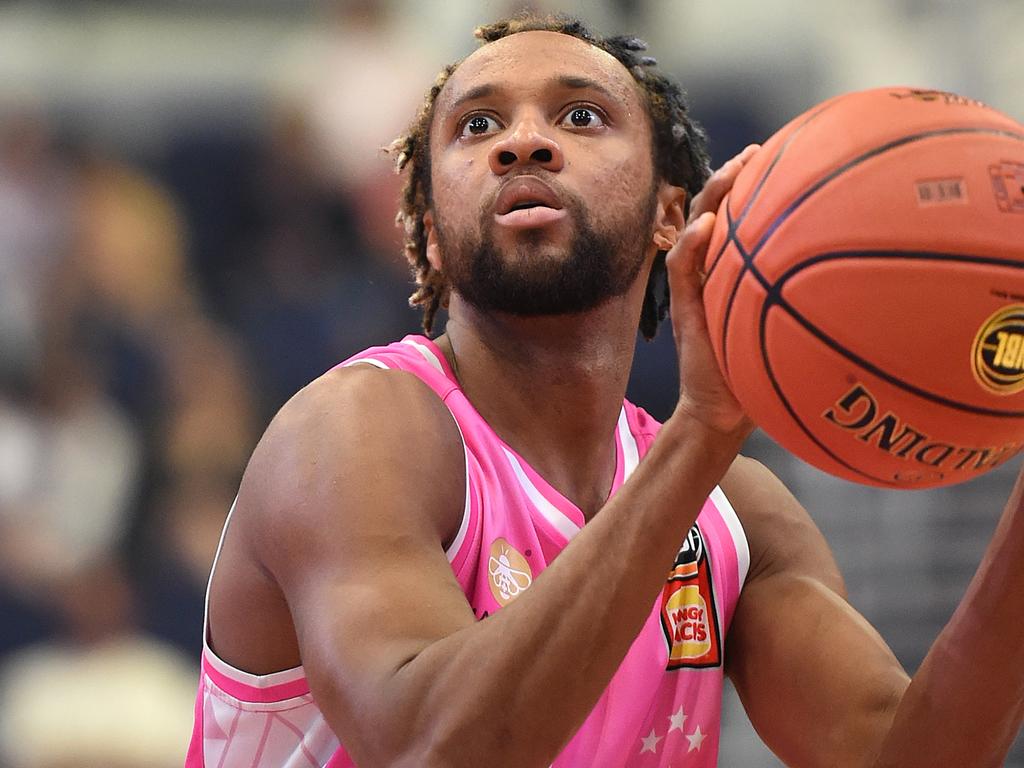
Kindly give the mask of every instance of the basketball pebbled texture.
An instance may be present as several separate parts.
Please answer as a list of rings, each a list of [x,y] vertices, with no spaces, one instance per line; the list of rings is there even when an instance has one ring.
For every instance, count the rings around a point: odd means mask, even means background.
[[[982,103],[946,92],[894,87],[845,94],[814,107],[779,130],[746,165],[720,209],[705,266],[704,302],[714,350],[730,387],[754,421],[782,445],[816,467],[849,480],[883,487],[916,488],[951,484],[977,476],[1015,455],[1024,445],[1024,126]]]

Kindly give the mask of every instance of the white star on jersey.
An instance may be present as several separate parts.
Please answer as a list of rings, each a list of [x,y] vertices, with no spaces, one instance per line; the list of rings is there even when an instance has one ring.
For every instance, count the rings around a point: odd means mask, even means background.
[[[682,731],[685,722],[688,716],[684,713],[684,708],[681,706],[677,712],[669,716],[670,724],[669,733],[676,729]]]
[[[647,752],[656,753],[658,743],[663,737],[657,736],[653,728],[649,736],[640,738],[643,744],[640,754]]]
[[[699,724],[693,734],[687,735],[686,737],[690,743],[688,750],[688,752],[696,750],[699,751],[705,738],[706,738],[707,734],[702,733]]]

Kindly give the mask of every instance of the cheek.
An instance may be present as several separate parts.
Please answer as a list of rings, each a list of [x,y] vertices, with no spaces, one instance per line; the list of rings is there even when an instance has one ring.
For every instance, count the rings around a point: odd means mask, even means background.
[[[433,206],[446,223],[453,221],[463,221],[477,218],[477,209],[473,202],[482,198],[481,194],[474,194],[470,191],[479,188],[476,177],[478,163],[474,157],[447,162],[440,167],[435,168],[432,178],[432,190]]]
[[[634,153],[616,162],[612,157],[608,157],[609,163],[604,166],[601,178],[593,181],[593,189],[599,193],[602,205],[619,210],[633,211],[641,201],[646,201],[650,193],[652,182],[652,172],[650,160],[646,158],[637,158]]]

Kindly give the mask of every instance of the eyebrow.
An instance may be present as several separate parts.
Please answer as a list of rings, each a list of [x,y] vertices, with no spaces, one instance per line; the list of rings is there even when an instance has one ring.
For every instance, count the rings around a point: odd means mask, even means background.
[[[601,84],[589,78],[573,75],[558,75],[549,81],[550,85],[572,90],[594,90],[610,99],[619,100],[623,98],[622,94],[617,95]],[[502,90],[500,86],[490,83],[484,83],[471,88],[459,96],[447,107],[446,111],[451,112],[457,111],[463,104],[492,96]]]
[[[494,84],[481,84],[470,89],[456,98],[447,108],[449,112],[457,110],[462,104],[473,101],[493,95],[498,89]]]
[[[585,77],[568,75],[561,75],[554,79],[555,84],[567,89],[576,90],[594,90],[612,99],[621,100],[622,94],[617,95],[599,83],[591,79]]]

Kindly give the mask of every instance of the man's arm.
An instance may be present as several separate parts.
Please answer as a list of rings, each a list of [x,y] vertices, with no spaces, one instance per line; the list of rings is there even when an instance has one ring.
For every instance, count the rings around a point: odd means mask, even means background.
[[[846,602],[844,585],[824,539],[801,507],[770,472],[754,462],[738,462],[722,484],[740,514],[752,546],[752,565],[727,640],[727,670],[761,739],[786,763],[797,768],[861,766],[928,766],[1000,766],[1020,726],[1024,699],[1024,604],[1013,597],[1024,594],[1024,532],[1020,518],[1021,486],[1019,482],[993,541],[956,614],[938,638],[912,682],[877,632]]]
[[[463,506],[464,460],[455,425],[437,397],[409,374],[368,368],[341,371],[307,390],[282,412],[261,443],[247,471],[238,503],[253,523],[247,530],[255,555],[283,591],[292,615],[302,657],[315,699],[346,748],[361,766],[548,766],[592,708],[647,617],[679,545],[713,486],[729,465],[747,429],[724,436],[683,415],[670,421],[631,479],[519,598],[481,623],[476,621],[442,551],[446,520],[456,519]],[[579,653],[579,637],[591,637],[586,654]]]
[[[247,524],[237,534],[248,555],[285,598],[312,693],[332,728],[360,766],[510,766],[523,768],[548,766],[593,708],[642,626],[664,583],[666,571],[709,493],[732,462],[751,426],[717,371],[699,298],[700,272],[719,204],[755,147],[750,147],[716,172],[691,205],[692,219],[667,255],[672,317],[683,372],[679,406],[629,480],[518,599],[483,621],[477,623],[442,551],[464,505],[465,461],[458,431],[447,409],[427,386],[407,373],[360,366],[332,372],[298,394],[274,420],[253,455],[239,491],[238,508]],[[586,654],[579,653],[579,637],[589,637]]]
[[[912,768],[939,765],[993,767],[1002,765],[1024,718],[1024,527],[1024,475],[1022,471],[1011,494],[1000,521],[978,569],[953,616],[932,647],[902,699],[876,765]]]

